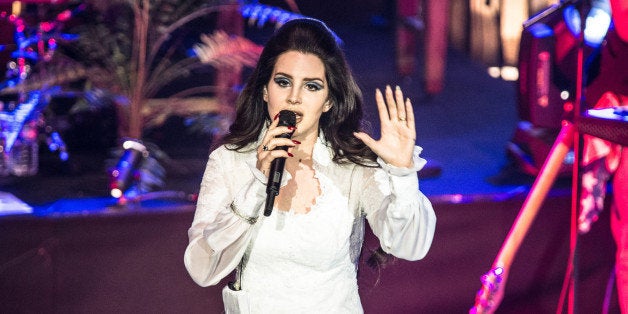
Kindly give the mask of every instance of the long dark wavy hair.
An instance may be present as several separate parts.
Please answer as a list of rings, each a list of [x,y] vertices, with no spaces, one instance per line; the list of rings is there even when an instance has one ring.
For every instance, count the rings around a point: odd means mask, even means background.
[[[337,163],[352,162],[371,167],[376,156],[371,149],[353,135],[354,131],[362,130],[363,122],[362,93],[354,79],[344,54],[336,40],[335,34],[321,21],[309,18],[290,20],[277,30],[268,41],[255,68],[249,77],[243,90],[237,99],[235,122],[229,127],[229,132],[222,140],[221,144],[226,144],[228,149],[241,150],[251,143],[256,142],[265,124],[271,122],[267,106],[263,99],[263,89],[270,80],[274,67],[279,56],[288,51],[295,51],[316,55],[322,60],[329,89],[329,100],[332,105],[331,109],[322,115],[319,122],[320,131],[333,150],[333,160]]]

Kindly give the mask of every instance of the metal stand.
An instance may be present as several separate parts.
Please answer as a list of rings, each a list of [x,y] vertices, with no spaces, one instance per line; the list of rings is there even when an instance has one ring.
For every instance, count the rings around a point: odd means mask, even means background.
[[[548,193],[554,182],[566,155],[572,147],[576,133],[574,125],[565,121],[555,142],[530,191],[493,264],[491,270],[482,277],[482,286],[475,299],[475,304],[469,313],[493,313],[498,307],[503,297],[508,273],[517,252]]]
[[[526,199],[510,231],[493,263],[491,270],[482,277],[482,286],[476,296],[475,305],[471,308],[470,313],[494,313],[499,306],[503,298],[507,277],[512,263],[519,248],[549,191],[556,178],[559,169],[568,151],[573,148],[574,154],[572,181],[571,216],[570,221],[570,253],[566,273],[565,285],[560,297],[558,313],[562,313],[562,306],[564,302],[565,294],[568,294],[568,312],[573,314],[576,307],[575,265],[576,261],[577,235],[577,224],[580,178],[581,137],[573,123],[563,120],[561,130]],[[583,75],[584,58],[583,54],[584,36],[584,26],[579,33],[579,46],[577,60],[576,94],[573,111],[575,124],[580,120],[581,110],[581,104],[583,100]],[[585,24],[585,16],[588,8],[583,4],[580,11],[581,15],[581,26]],[[528,26],[539,21],[548,14],[541,13],[537,18],[531,19],[531,23],[523,24]],[[571,1],[563,1],[560,5],[566,4]],[[555,6],[549,9],[556,10]]]

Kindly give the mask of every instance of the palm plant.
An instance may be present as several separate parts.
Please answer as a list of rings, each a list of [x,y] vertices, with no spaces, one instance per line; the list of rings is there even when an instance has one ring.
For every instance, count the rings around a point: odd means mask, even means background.
[[[280,25],[286,21],[301,15],[269,6],[243,3],[235,0],[212,1],[202,0],[69,0],[57,6],[52,6],[48,16],[57,17],[49,38],[56,38],[54,53],[37,62],[28,76],[17,85],[0,85],[0,93],[35,91],[46,93],[70,93],[80,96],[72,111],[112,105],[116,108],[117,134],[119,138],[141,139],[145,128],[159,126],[170,116],[212,116],[214,127],[200,127],[218,135],[226,130],[232,115],[234,102],[243,69],[254,65],[263,47],[244,37],[244,26],[251,25],[262,27],[271,24]],[[297,11],[295,2],[286,0],[289,6]],[[61,36],[61,30],[74,36]]]
[[[239,5],[204,5],[198,0],[177,1],[171,0],[120,0],[94,6],[92,14],[97,15],[96,22],[83,24],[76,28],[81,39],[74,45],[67,47],[66,54],[81,56],[80,64],[87,67],[89,87],[105,89],[120,97],[116,100],[119,116],[119,136],[141,138],[145,125],[158,125],[168,116],[174,114],[188,115],[194,113],[211,111],[220,112],[228,111],[229,104],[220,101],[230,98],[223,96],[231,91],[220,82],[221,77],[214,77],[214,85],[184,87],[158,100],[160,94],[178,80],[193,76],[195,71],[210,66],[214,67],[216,73],[232,72],[238,75],[242,66],[254,64],[260,50],[259,46],[242,37],[241,22],[233,18],[232,25],[221,25],[220,28],[228,28],[233,33],[226,37],[219,33],[203,36],[206,42],[227,47],[212,47],[217,53],[207,55],[201,60],[195,55],[186,54],[185,35],[180,33],[182,28],[196,19],[211,17],[218,20],[223,16],[238,13]],[[237,60],[240,64],[220,62],[227,56],[231,57],[230,61]],[[130,26],[133,30],[132,34],[127,31]]]
[[[108,23],[112,39],[103,41],[101,36],[88,35],[80,37],[87,39],[86,45],[107,44],[99,50],[112,52],[111,64],[100,68],[105,76],[101,83],[108,88],[117,90],[129,104],[120,110],[122,118],[119,135],[141,138],[144,127],[160,125],[169,115],[188,115],[212,112],[218,113],[221,118],[229,119],[243,67],[253,67],[260,53],[262,47],[243,37],[244,19],[255,20],[260,27],[268,23],[280,24],[299,15],[276,8],[260,5],[249,5],[231,1],[218,1],[208,4],[206,0],[118,0],[104,4],[93,5],[103,16],[112,16],[111,10],[130,10],[125,14],[115,16],[116,23]],[[157,97],[178,80],[194,76],[194,72],[208,67],[213,67],[213,84],[185,86],[176,88],[164,97]],[[193,45],[194,54],[190,54],[186,41],[186,27],[199,20],[208,24],[205,34],[201,34]],[[125,16],[132,17],[133,32],[131,37],[119,31],[127,26],[128,21],[120,18]],[[117,78],[116,82],[107,82],[107,78]],[[105,25],[97,25],[98,30]],[[88,27],[88,32],[95,29]]]
[[[192,0],[113,0],[109,1],[89,0],[71,0],[53,9],[51,16],[73,9],[77,14],[63,26],[63,31],[77,35],[75,40],[59,40],[54,54],[50,60],[42,60],[24,81],[20,90],[38,90],[53,86],[62,86],[55,91],[76,92],[77,81],[81,81],[79,93],[97,92],[116,104],[118,115],[118,135],[123,137],[141,138],[144,127],[160,125],[168,116],[175,114],[187,115],[215,112],[228,117],[243,68],[253,66],[261,50],[261,46],[244,37],[245,18],[256,22],[257,27],[270,23],[280,24],[299,15],[276,8],[227,0],[222,1]],[[199,85],[192,78],[200,72],[214,74],[212,78]],[[79,103],[78,109],[95,105],[89,101],[103,97],[83,97]],[[18,87],[7,87],[3,92],[10,92]],[[291,6],[295,6],[294,1],[287,1]]]

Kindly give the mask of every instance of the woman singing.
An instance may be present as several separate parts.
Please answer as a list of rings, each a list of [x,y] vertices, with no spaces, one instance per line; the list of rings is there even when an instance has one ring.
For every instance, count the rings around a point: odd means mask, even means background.
[[[410,99],[404,99],[401,89],[387,86],[383,93],[378,89],[375,94],[381,125],[381,136],[377,141],[362,131],[362,96],[333,33],[322,22],[312,19],[298,19],[287,22],[268,41],[236,104],[236,117],[221,145],[210,154],[201,185],[195,216],[189,232],[189,243],[184,258],[187,269],[194,281],[202,286],[214,285],[238,267],[241,281],[222,291],[227,311],[231,310],[234,301],[226,298],[235,293],[251,313],[362,313],[356,270],[362,244],[365,217],[384,251],[402,259],[415,260],[423,258],[431,247],[436,219],[430,202],[419,190],[417,173],[426,163],[420,156],[421,148],[416,146],[415,119]],[[270,216],[263,215],[267,195],[266,190],[272,162],[285,157],[285,171]],[[282,110],[294,112],[297,125],[282,125],[277,117]]]

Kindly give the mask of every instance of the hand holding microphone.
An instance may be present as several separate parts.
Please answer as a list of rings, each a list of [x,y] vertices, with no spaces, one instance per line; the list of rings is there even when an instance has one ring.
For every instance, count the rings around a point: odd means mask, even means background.
[[[266,188],[267,196],[264,212],[264,216],[269,216],[272,212],[275,197],[279,194],[280,185],[285,165],[285,157],[280,157],[274,159],[271,163],[268,179],[267,190]],[[283,110],[279,112],[278,119],[278,126],[296,127],[296,115],[294,112],[287,110]],[[282,133],[276,137],[290,139],[292,135],[292,131],[291,133]],[[287,150],[289,146],[278,146],[274,150],[280,149]]]

